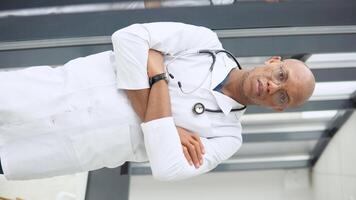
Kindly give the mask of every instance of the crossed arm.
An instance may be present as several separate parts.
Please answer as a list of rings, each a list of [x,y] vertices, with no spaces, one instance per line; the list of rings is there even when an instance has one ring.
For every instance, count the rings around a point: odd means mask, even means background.
[[[112,36],[115,58],[117,66],[116,70],[117,74],[117,88],[122,89],[126,91],[134,109],[143,122],[141,127],[144,134],[146,151],[150,161],[153,176],[160,180],[180,180],[207,172],[214,168],[220,163],[233,155],[241,145],[241,138],[239,134],[241,130],[240,124],[227,123],[222,126],[212,127],[211,134],[217,137],[201,138],[184,129],[179,127],[175,127],[174,120],[171,116],[171,108],[168,87],[164,81],[157,82],[150,88],[147,76],[164,72],[163,62],[163,58],[160,52],[164,54],[174,55],[184,51],[200,49],[221,49],[222,46],[216,34],[209,29],[203,27],[173,22],[154,22],[156,23],[135,24],[115,32]],[[189,164],[189,161],[193,162],[197,169]],[[204,163],[199,163],[201,158]]]
[[[168,91],[168,84],[164,81],[160,81],[156,83],[150,88],[138,90],[125,90],[126,93],[135,111],[141,120],[145,122],[161,118],[171,116],[171,108],[170,99]],[[177,130],[181,141],[183,152],[186,158],[190,165],[194,164],[196,168],[203,164],[202,154],[204,154],[204,148],[202,144],[198,135],[178,126]],[[153,77],[153,76],[164,72],[163,55],[159,51],[151,50],[150,48],[148,56],[147,68],[148,72],[148,77]]]

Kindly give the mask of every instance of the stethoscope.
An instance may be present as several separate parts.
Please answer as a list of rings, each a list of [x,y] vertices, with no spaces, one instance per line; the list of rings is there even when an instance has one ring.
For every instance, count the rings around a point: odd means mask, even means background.
[[[188,52],[180,53],[180,55],[176,56],[174,55],[166,54],[174,57],[168,64],[167,62],[166,69],[168,74],[171,79],[172,79],[176,78],[169,72],[168,67],[171,63],[175,61],[176,59],[186,55],[197,54],[206,53],[204,54],[209,54],[212,58],[213,61],[210,67],[208,72],[202,82],[195,88],[189,91],[187,91],[183,90],[181,81],[177,81],[178,86],[181,92],[185,94],[190,94],[201,88],[204,83],[209,76],[209,74],[213,71],[216,60],[216,56],[217,54],[222,52],[227,54],[230,58],[232,58],[237,65],[237,66],[241,71],[241,66],[235,57],[229,52],[223,49],[221,50],[210,50],[204,49],[206,50],[201,50],[193,52]],[[203,103],[198,102],[196,103],[195,103],[192,109],[193,113],[199,115],[203,114],[205,111],[215,113],[220,113],[224,112],[220,109],[216,110],[210,109],[205,107]],[[244,106],[240,108],[235,108],[230,111],[232,112],[240,111],[246,109],[246,106]]]

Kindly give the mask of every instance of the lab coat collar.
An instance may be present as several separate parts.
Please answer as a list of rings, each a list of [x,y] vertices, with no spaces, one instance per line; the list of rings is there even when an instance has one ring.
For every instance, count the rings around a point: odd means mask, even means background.
[[[216,91],[212,91],[213,95],[214,96],[216,100],[218,105],[223,112],[226,116],[230,113],[233,108],[243,108],[241,107],[245,106],[237,102],[233,99],[228,96]],[[243,110],[238,112],[240,113],[243,114],[246,109]]]
[[[212,72],[212,78],[210,90],[211,89],[213,90],[216,86],[222,82],[232,69],[236,67],[236,63],[226,56],[223,56],[223,60],[224,64],[223,66],[218,66],[217,67],[218,63],[216,63]]]
[[[222,82],[233,68],[237,67],[235,62],[226,56],[223,57],[224,63],[224,68],[220,68],[218,69],[214,67],[214,69],[212,73],[212,81],[211,86],[210,88],[216,100],[218,105],[225,115],[228,115],[233,108],[240,108],[244,106],[228,96],[221,93],[213,90],[218,84]],[[241,111],[239,113],[243,114],[246,109]]]

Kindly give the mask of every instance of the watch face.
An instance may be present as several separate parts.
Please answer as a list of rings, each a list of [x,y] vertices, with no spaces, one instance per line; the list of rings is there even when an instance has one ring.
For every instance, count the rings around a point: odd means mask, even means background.
[[[204,113],[205,109],[204,105],[201,103],[196,103],[193,108],[193,112],[196,114],[200,115],[200,114]]]

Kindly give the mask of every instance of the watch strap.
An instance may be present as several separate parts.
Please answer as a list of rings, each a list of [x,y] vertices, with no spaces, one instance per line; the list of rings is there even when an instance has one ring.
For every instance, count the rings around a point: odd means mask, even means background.
[[[162,73],[157,75],[156,75],[150,78],[149,77],[149,82],[151,88],[153,84],[161,80],[165,80],[167,83],[168,81],[166,73]]]

